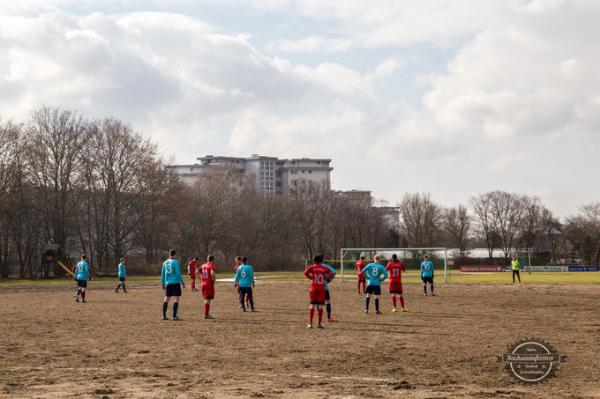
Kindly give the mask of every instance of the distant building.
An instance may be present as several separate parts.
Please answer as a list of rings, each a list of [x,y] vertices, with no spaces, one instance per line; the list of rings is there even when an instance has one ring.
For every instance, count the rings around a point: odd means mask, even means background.
[[[370,191],[362,190],[358,190],[352,189],[354,190],[344,190],[346,191],[339,190],[334,192],[337,198],[343,199],[356,204],[361,204],[367,206],[371,206],[373,199]]]
[[[296,158],[292,159],[280,159],[276,157],[262,156],[254,153],[251,157],[245,158],[207,155],[199,158],[200,164],[186,165],[172,165],[167,167],[182,178],[184,182],[190,185],[194,183],[204,170],[213,166],[228,166],[236,168],[242,172],[253,176],[255,187],[258,192],[278,194],[287,194],[303,182],[311,182],[324,185],[330,189],[330,174],[333,169],[330,165],[331,159]]]

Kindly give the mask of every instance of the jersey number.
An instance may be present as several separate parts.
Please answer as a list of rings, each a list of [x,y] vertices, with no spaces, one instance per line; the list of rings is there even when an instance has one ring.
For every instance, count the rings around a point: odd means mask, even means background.
[[[392,269],[392,277],[396,277],[395,278],[399,277],[399,270],[397,269]]]
[[[209,275],[210,275],[208,270],[206,269],[203,269],[202,271],[204,280],[205,279],[209,279]]]
[[[314,282],[319,285],[323,285],[325,280],[323,275],[322,274],[318,274],[314,276]]]

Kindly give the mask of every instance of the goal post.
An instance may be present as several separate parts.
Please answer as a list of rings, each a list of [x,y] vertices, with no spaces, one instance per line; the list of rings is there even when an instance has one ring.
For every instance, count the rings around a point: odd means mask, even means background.
[[[448,249],[445,247],[423,247],[419,248],[342,248],[340,251],[340,282],[344,282],[345,272],[346,269],[353,270],[354,266],[361,256],[365,256],[367,260],[372,261],[374,256],[378,255],[388,262],[393,254],[397,254],[398,258],[404,262],[408,269],[418,269],[422,260],[425,255],[429,255],[437,268],[443,267],[444,273],[444,282],[447,283],[449,279],[448,258]]]

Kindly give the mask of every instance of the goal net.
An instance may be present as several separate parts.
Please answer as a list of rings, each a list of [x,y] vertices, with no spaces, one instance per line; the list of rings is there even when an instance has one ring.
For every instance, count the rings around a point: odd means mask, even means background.
[[[342,248],[340,252],[340,279],[343,283],[344,278],[349,276],[356,277],[356,263],[363,255],[367,264],[373,261],[374,256],[378,255],[381,259],[380,262],[385,266],[391,259],[393,254],[397,255],[399,259],[403,261],[406,267],[407,271],[420,269],[420,265],[426,254],[432,262],[433,261],[436,270],[443,271],[444,277],[444,282],[448,282],[450,277],[448,265],[448,252],[447,248],[441,247],[435,247],[431,248]]]

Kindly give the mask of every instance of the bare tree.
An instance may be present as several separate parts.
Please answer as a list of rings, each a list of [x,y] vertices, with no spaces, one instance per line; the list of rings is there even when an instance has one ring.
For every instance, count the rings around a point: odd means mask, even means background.
[[[436,241],[438,233],[440,229],[440,223],[442,219],[442,210],[440,206],[431,200],[430,194],[424,193],[407,193],[399,205],[401,220],[401,229],[410,247],[426,247],[433,246]]]
[[[447,209],[444,215],[444,228],[451,240],[454,246],[458,248],[458,254],[460,259],[465,259],[467,255],[467,251],[469,243],[469,235],[471,227],[471,217],[468,212],[468,209],[463,205],[458,205],[458,206]]]
[[[580,215],[567,218],[565,229],[566,234],[569,241],[575,250],[584,260],[587,264],[598,264],[600,261],[600,202],[595,202],[580,207]]]
[[[81,116],[75,112],[53,108],[43,107],[33,112],[28,128],[26,157],[31,170],[31,178],[39,193],[44,215],[42,227],[44,231],[45,240],[54,242],[65,250],[71,229],[77,216],[74,211],[76,201],[72,194],[78,181],[78,159],[89,138],[88,130],[85,122]]]
[[[12,213],[10,202],[15,183],[19,170],[19,147],[22,135],[21,127],[10,122],[3,122],[0,119],[0,277],[7,278],[9,274],[10,240],[10,228]]]
[[[498,244],[497,236],[497,221],[492,210],[493,192],[488,192],[490,193],[481,194],[471,199],[471,206],[473,210],[479,234],[485,243],[488,251],[489,261],[491,265],[493,262],[493,253]]]

